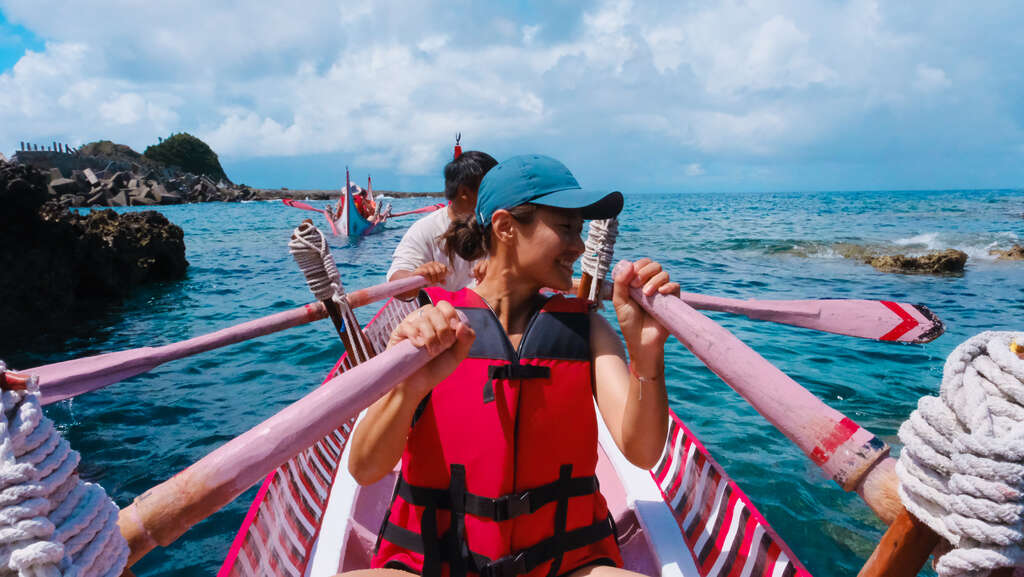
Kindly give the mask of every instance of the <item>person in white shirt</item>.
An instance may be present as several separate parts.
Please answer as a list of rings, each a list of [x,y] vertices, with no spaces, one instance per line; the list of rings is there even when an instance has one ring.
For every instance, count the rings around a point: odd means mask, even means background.
[[[391,281],[415,275],[421,275],[448,290],[454,291],[469,285],[474,279],[474,263],[468,262],[456,256],[449,257],[441,237],[448,229],[453,220],[470,216],[475,210],[478,189],[483,176],[498,162],[485,152],[467,151],[448,163],[444,168],[445,184],[445,196],[450,201],[446,208],[432,212],[409,227],[393,254],[392,263],[386,278]],[[418,291],[398,296],[411,299]]]

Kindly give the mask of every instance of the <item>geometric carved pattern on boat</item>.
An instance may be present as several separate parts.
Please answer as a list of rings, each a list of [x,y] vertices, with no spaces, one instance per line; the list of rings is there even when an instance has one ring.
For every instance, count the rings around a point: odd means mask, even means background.
[[[809,577],[808,573],[749,500],[675,414],[671,413],[670,433],[660,461],[649,473],[628,464],[614,446],[603,426],[598,477],[616,522],[626,567],[647,574],[677,575],[683,577]],[[283,465],[266,478],[245,519],[217,577],[326,577],[344,570],[366,567],[382,516],[387,513],[395,473],[372,486],[359,487],[345,474],[337,474],[347,468],[345,448],[354,420]],[[418,303],[390,299],[364,330],[377,351],[385,349],[391,331]],[[328,380],[350,367],[344,355],[328,376]],[[333,526],[324,540],[319,539],[326,524]],[[657,503],[643,496],[654,492]]]
[[[661,458],[651,473],[683,534],[689,551],[702,577],[764,576],[808,576],[807,572],[749,499],[711,456],[703,445],[675,414],[671,413],[670,429],[667,442]]]
[[[217,576],[279,576],[300,577],[305,574],[315,541],[321,527],[330,489],[338,471],[339,459],[355,423],[353,419],[270,474],[263,482]],[[403,317],[418,307],[416,303],[391,299],[380,310],[364,332],[377,352],[385,348],[391,331]],[[342,356],[324,382],[351,368],[346,356]]]

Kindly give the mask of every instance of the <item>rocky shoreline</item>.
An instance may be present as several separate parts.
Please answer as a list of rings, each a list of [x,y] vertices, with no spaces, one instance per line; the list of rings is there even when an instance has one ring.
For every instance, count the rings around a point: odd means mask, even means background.
[[[80,301],[94,299],[119,299],[144,283],[182,278],[188,268],[182,230],[157,211],[143,211],[121,214],[109,209],[91,211],[87,214],[71,211],[48,192],[49,175],[41,170],[21,164],[0,161],[0,235],[0,295],[0,332],[7,335],[69,315]]]

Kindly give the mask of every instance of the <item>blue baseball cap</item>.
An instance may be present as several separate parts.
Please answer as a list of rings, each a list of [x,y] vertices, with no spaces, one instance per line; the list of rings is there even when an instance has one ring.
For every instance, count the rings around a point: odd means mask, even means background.
[[[553,158],[542,155],[520,155],[508,159],[491,168],[482,179],[478,193],[476,208],[476,220],[483,226],[488,226],[495,211],[529,203],[560,208],[579,209],[584,219],[607,219],[618,215],[623,206],[624,200],[621,192],[594,191],[582,189],[575,178],[566,166]]]

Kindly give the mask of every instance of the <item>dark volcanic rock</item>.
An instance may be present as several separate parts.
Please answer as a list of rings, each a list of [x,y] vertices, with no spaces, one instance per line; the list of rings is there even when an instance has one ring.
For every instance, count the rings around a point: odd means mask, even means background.
[[[83,199],[74,196],[48,202],[47,173],[22,165],[0,162],[0,252],[0,331],[15,330],[67,314],[78,299],[86,298],[122,298],[142,283],[183,277],[187,266],[182,230],[159,213],[152,211],[118,214],[111,210],[96,211],[83,215],[69,211],[66,205]]]
[[[1020,245],[1015,245],[1007,251],[1001,251],[997,249],[990,250],[989,254],[997,256],[997,260],[1024,260],[1024,246]]]
[[[865,262],[882,272],[911,273],[941,274],[962,272],[968,257],[966,253],[953,249],[933,253],[918,257],[910,257],[902,255],[893,255],[873,256],[866,258]]]

